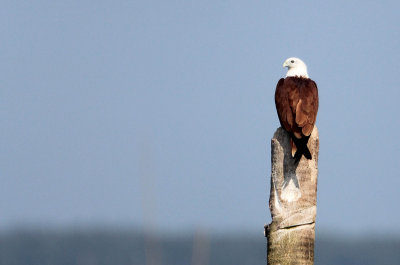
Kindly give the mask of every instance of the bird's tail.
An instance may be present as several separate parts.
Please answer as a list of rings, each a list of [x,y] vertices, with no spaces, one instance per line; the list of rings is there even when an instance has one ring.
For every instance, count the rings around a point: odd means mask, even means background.
[[[309,138],[310,137],[306,137],[301,139],[297,139],[296,137],[292,137],[291,140],[292,152],[292,156],[294,157],[296,165],[300,160],[302,155],[304,155],[305,158],[311,160],[312,158],[312,156],[307,146],[307,145]]]

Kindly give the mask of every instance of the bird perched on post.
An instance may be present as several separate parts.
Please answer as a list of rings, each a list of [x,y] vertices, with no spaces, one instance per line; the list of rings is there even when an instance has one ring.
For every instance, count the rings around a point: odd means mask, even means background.
[[[278,115],[281,126],[289,133],[291,140],[291,153],[294,158],[296,163],[298,163],[303,155],[308,159],[313,159],[307,146],[308,140],[313,130],[316,119],[318,108],[318,91],[316,83],[308,77],[307,67],[303,61],[298,58],[291,57],[284,62],[283,67],[287,67],[288,71],[285,78],[281,78],[278,82],[275,93],[275,102]]]

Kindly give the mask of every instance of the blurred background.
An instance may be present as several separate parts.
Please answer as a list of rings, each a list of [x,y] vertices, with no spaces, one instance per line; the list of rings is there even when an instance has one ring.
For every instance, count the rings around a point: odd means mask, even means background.
[[[270,175],[270,140],[279,124],[274,103],[276,82],[287,73],[281,66],[287,57],[297,56],[306,62],[310,76],[319,86],[320,106],[317,122],[320,134],[316,264],[400,264],[400,197],[399,128],[400,22],[398,1],[210,1],[43,1],[3,1],[0,11],[0,121],[0,181],[0,264],[155,264],[265,264],[266,241],[263,234],[263,226],[271,221],[268,206]]]

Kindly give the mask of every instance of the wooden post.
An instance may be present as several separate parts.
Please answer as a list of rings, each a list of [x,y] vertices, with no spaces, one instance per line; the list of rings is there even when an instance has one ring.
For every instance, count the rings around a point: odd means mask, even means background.
[[[307,160],[303,156],[296,167],[294,160],[291,156],[290,138],[287,132],[282,128],[278,128],[273,137],[271,144],[271,184],[269,204],[272,220],[271,224],[265,227],[265,231],[267,238],[267,255],[268,265],[280,265],[299,264],[310,265],[314,263],[314,248],[317,189],[318,161],[319,140],[317,127],[315,126],[308,143],[308,147],[312,155],[312,160]]]

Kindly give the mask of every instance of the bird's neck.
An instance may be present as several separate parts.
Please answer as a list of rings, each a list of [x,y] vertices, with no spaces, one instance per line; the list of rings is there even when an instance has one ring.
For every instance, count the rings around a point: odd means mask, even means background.
[[[286,76],[287,77],[293,77],[297,76],[300,77],[309,78],[307,71],[307,69],[305,68],[295,67],[297,68],[290,68],[287,73]]]

